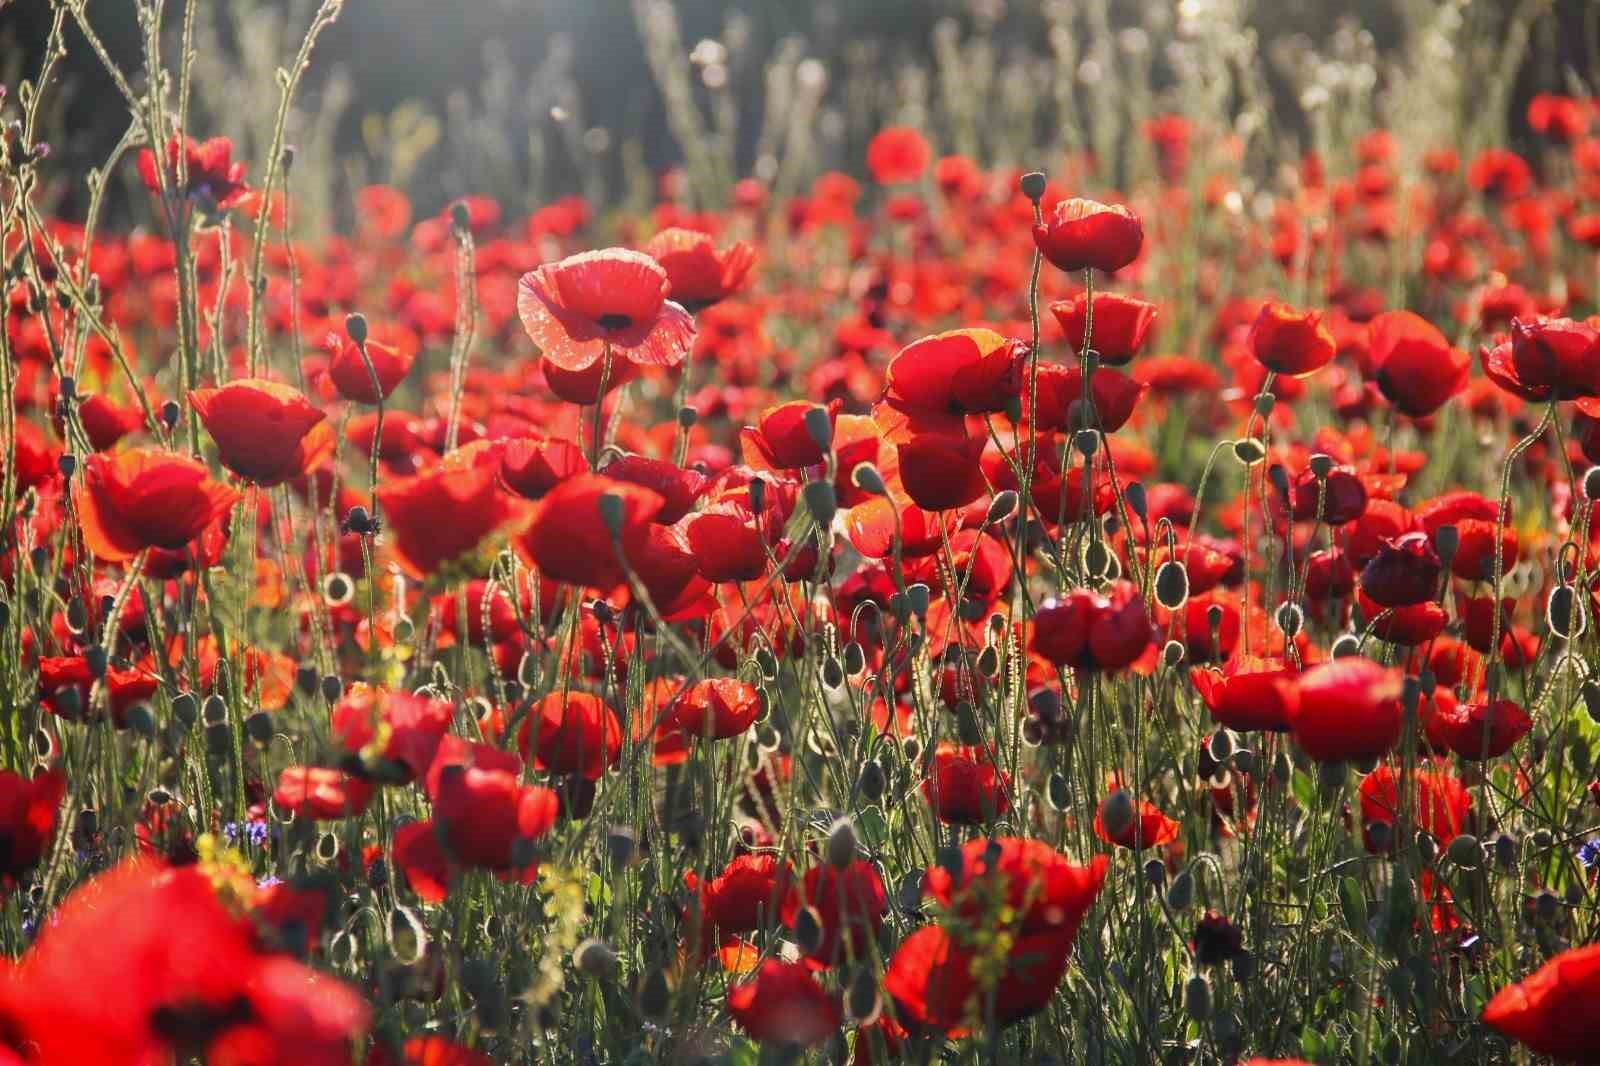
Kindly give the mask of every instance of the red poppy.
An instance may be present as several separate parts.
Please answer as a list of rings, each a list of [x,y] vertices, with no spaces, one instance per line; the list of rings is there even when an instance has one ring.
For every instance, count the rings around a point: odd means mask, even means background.
[[[979,461],[986,443],[982,438],[931,432],[918,434],[899,444],[897,450],[899,477],[906,493],[917,506],[928,511],[942,511],[966,506],[989,490]]]
[[[867,148],[866,163],[875,180],[881,184],[899,184],[917,181],[927,169],[931,156],[931,150],[925,137],[915,128],[903,127],[884,127],[872,137]]]
[[[329,356],[328,374],[341,396],[350,401],[365,404],[375,404],[381,399],[387,399],[410,372],[417,352],[412,347],[388,345],[370,337],[364,343],[366,359],[362,354],[362,348],[342,333],[328,332],[322,346]],[[376,389],[373,383],[374,371],[377,379]]]
[[[644,252],[656,261],[666,273],[669,283],[666,295],[689,311],[694,312],[721,301],[734,293],[745,283],[755,260],[755,249],[748,242],[739,241],[719,252],[711,235],[695,230],[672,227],[659,232],[644,246]]]
[[[1110,864],[1106,856],[1096,856],[1088,866],[1076,866],[1041,841],[1003,837],[970,841],[962,848],[961,872],[954,877],[940,865],[928,869],[925,880],[927,892],[973,927],[993,920],[996,895],[1009,903],[1011,951],[987,996],[976,970],[977,952],[940,925],[925,926],[903,941],[892,958],[883,984],[905,1019],[940,1029],[955,1037],[964,1033],[972,1020],[987,1017],[992,1003],[994,1021],[1005,1025],[1045,1008],[1066,970],[1077,929],[1099,892]]]
[[[54,840],[67,780],[60,770],[48,769],[26,778],[8,770],[0,770],[0,839],[7,844],[0,852],[0,899],[38,864]]]
[[[1532,719],[1518,703],[1508,699],[1497,699],[1490,701],[1463,702],[1434,700],[1430,702],[1423,717],[1424,732],[1430,744],[1439,749],[1450,751],[1465,759],[1476,761],[1500,757],[1532,729]]]
[[[1417,827],[1443,842],[1449,842],[1465,830],[1472,798],[1460,781],[1444,770],[1418,768],[1409,775],[1415,792],[1409,813]],[[1370,851],[1387,853],[1393,850],[1396,842],[1392,833],[1382,837],[1373,834],[1374,825],[1392,827],[1400,809],[1399,794],[1400,776],[1393,767],[1385,764],[1363,778],[1359,789],[1361,819],[1365,846]]]
[[[1426,533],[1415,531],[1381,541],[1375,554],[1361,570],[1361,589],[1366,597],[1383,607],[1405,607],[1433,600],[1438,593],[1443,566]]]
[[[42,700],[52,713],[70,720],[84,720],[90,709],[90,701],[96,679],[84,655],[54,657],[48,655],[39,659],[39,685]],[[126,713],[131,707],[152,697],[160,684],[159,676],[137,665],[124,669],[109,664],[103,675],[106,696],[112,722],[119,729],[127,727]]]
[[[824,462],[826,453],[822,446],[816,442],[806,424],[808,412],[820,406],[808,400],[798,400],[763,409],[756,427],[747,427],[740,433],[747,465],[759,461],[763,466],[778,469],[792,469],[808,467]],[[829,415],[832,422],[832,413],[821,407]]]
[[[500,471],[502,480],[510,490],[527,499],[539,499],[565,480],[588,471],[589,464],[581,449],[571,441],[557,438],[543,440],[531,437],[518,437],[505,441],[500,453]]]
[[[1121,366],[1131,361],[1147,340],[1157,314],[1157,306],[1153,303],[1120,293],[1096,292],[1093,297],[1093,310],[1091,346],[1099,355],[1102,366]],[[1050,310],[1062,327],[1065,340],[1073,352],[1082,350],[1089,302],[1083,294],[1050,304]]]
[[[210,872],[194,865],[168,869],[151,862],[133,861],[119,865],[79,887],[54,911],[18,967],[7,1024],[22,1027],[6,1036],[29,1050],[28,1061],[86,1066],[169,1062],[184,1056],[221,1064],[292,1061],[310,1066],[342,1066],[350,1061],[353,1041],[366,1026],[369,1011],[354,990],[287,957],[258,952],[258,936],[249,915],[222,902]]]
[[[1557,954],[1526,979],[1499,989],[1481,1014],[1483,1022],[1540,1055],[1576,1063],[1600,1063],[1600,1013],[1593,1008],[1600,991],[1600,943],[1571,949]]]
[[[1321,762],[1377,758],[1392,749],[1400,738],[1403,721],[1400,699],[1402,672],[1359,657],[1346,657],[1315,666],[1301,674],[1297,682],[1282,682],[1298,687],[1298,699],[1291,703],[1289,717],[1292,736],[1309,757]]]
[[[215,389],[192,389],[188,397],[197,415],[217,444],[220,462],[239,477],[270,487],[305,472],[319,451],[311,433],[326,415],[312,406],[296,388],[262,379],[241,379]],[[333,443],[330,435],[325,442],[330,452]]]
[[[446,749],[441,748],[441,761],[429,775],[429,795],[433,805],[433,820],[406,824],[394,835],[393,858],[415,892],[426,901],[441,902],[463,869],[478,868],[524,884],[532,883],[538,866],[523,844],[542,836],[554,826],[561,804],[555,792],[543,787],[518,784],[515,758],[486,746],[460,744],[445,759]]]
[[[663,498],[663,505],[652,521],[662,524],[673,524],[688,513],[706,490],[708,478],[695,469],[686,469],[664,460],[629,454],[615,459],[601,468],[600,473],[617,481],[639,485],[654,491]]]
[[[650,525],[666,503],[659,492],[594,474],[584,474],[565,480],[540,501],[538,512],[519,542],[539,570],[551,579],[592,588],[609,589],[626,582],[623,559],[630,565],[646,550]],[[622,521],[615,542],[602,514],[604,496],[616,498]],[[619,542],[623,560],[618,559]]]
[[[1125,206],[1104,204],[1083,198],[1059,200],[1033,228],[1034,241],[1042,255],[1061,270],[1071,272],[1094,268],[1109,273],[1125,267],[1137,258],[1143,244],[1143,231],[1139,218]]]
[[[960,422],[955,416],[1003,411],[1020,386],[1028,346],[988,329],[974,328],[955,330],[924,337],[902,348],[890,363],[885,377],[884,404],[908,418],[912,433],[925,428],[953,432]]]
[[[564,693],[557,691],[546,695],[533,706],[518,733],[518,749],[537,769],[554,774],[577,774],[588,780],[598,780],[620,757],[622,738],[620,723],[611,708],[599,697],[587,692],[573,691]]]
[[[373,688],[363,683],[352,686],[340,699],[331,712],[329,725],[332,738],[346,752],[359,756],[370,746],[382,741],[382,747],[370,756],[388,762],[386,781],[398,778],[401,784],[428,773],[453,718],[454,710],[450,701],[430,698],[403,691],[390,692]]]
[[[882,925],[887,905],[887,896],[880,877],[871,863],[858,859],[841,868],[830,863],[810,868],[800,884],[791,887],[783,903],[781,914],[783,924],[793,929],[803,906],[813,908],[822,934],[817,943],[807,954],[807,958],[823,967],[870,958],[872,942]]]
[[[1087,427],[1087,413],[1075,409],[1082,399],[1082,373],[1077,366],[1049,364],[1038,367],[1036,399],[1036,425],[1039,430],[1069,431]],[[1126,424],[1147,387],[1127,375],[1115,370],[1102,368],[1094,371],[1091,377],[1091,390],[1099,428],[1106,433],[1115,432]],[[1020,394],[1026,413],[1027,387],[1025,383]]]
[[[1335,338],[1323,322],[1320,310],[1300,311],[1284,303],[1270,302],[1262,307],[1247,336],[1247,343],[1254,357],[1270,371],[1297,376],[1314,372],[1332,360],[1337,350]]]
[[[1010,808],[1010,776],[996,766],[984,748],[977,746],[961,746],[948,742],[939,742],[929,774],[921,783],[921,792],[941,821],[947,824],[983,825],[1005,814]]]
[[[1104,595],[1080,588],[1045,602],[1034,616],[1031,650],[1058,666],[1114,672],[1126,668],[1143,655],[1150,644],[1154,633],[1142,595],[1130,581],[1113,582]]]
[[[1482,349],[1480,353],[1485,374],[1503,389],[1526,400],[1540,402],[1556,399],[1567,400],[1600,395],[1600,332],[1587,323],[1564,319],[1538,318],[1531,321],[1518,318],[1512,321],[1510,339]]]
[[[1292,506],[1291,515],[1297,521],[1320,520],[1328,525],[1337,526],[1356,521],[1366,512],[1369,502],[1367,489],[1356,469],[1348,465],[1335,465],[1320,479],[1309,466],[1297,475],[1291,485]]]
[[[827,1042],[842,1025],[842,1012],[836,998],[817,985],[804,964],[769,959],[762,963],[754,978],[728,989],[727,1008],[734,1021],[753,1038],[762,1043],[815,1047]]]
[[[1289,663],[1241,655],[1230,659],[1223,668],[1197,667],[1190,670],[1190,680],[1218,725],[1240,732],[1261,730],[1281,732],[1289,730],[1289,707],[1298,695],[1298,689],[1291,683],[1297,672]]]
[[[1161,847],[1177,839],[1180,827],[1178,822],[1165,815],[1158,807],[1146,800],[1139,800],[1125,824],[1107,825],[1107,803],[1103,802],[1097,810],[1093,825],[1096,836],[1106,843],[1137,851],[1149,847]]]
[[[566,371],[582,371],[601,361],[609,348],[615,363],[674,366],[688,353],[694,334],[692,319],[681,306],[666,299],[669,283],[667,272],[653,259],[643,253],[614,248],[583,253],[538,268],[524,275],[519,284],[517,307],[525,330],[547,360]]]
[[[714,945],[726,937],[758,930],[775,923],[778,919],[783,898],[789,886],[789,869],[770,854],[742,854],[734,857],[717,876],[700,885],[699,899],[704,938],[707,944]]]
[[[86,547],[97,557],[108,562],[126,561],[149,548],[175,550],[184,548],[214,520],[227,513],[239,497],[236,491],[209,478],[206,466],[191,458],[153,449],[134,449],[111,455],[93,454],[86,457],[82,476],[74,490],[74,499]]]
[[[564,369],[545,356],[539,359],[540,372],[551,391],[560,399],[573,404],[588,406],[598,403],[601,398],[636,379],[640,372],[638,365],[624,361],[614,361],[608,371],[601,359],[577,371]]]
[[[684,689],[672,702],[671,719],[690,736],[708,739],[725,739],[741,735],[762,712],[761,692],[753,685],[732,677],[705,678]]]
[[[337,770],[297,765],[286,767],[280,773],[272,801],[279,807],[318,820],[334,820],[363,814],[375,791],[372,783]]]
[[[499,489],[496,467],[443,465],[426,474],[381,486],[377,494],[384,523],[392,536],[394,553],[403,570],[411,576],[422,580],[436,573],[447,564],[471,552],[491,536],[523,517],[522,506]],[[449,515],[449,522],[440,522],[441,515]]]
[[[234,206],[250,191],[244,184],[245,164],[232,162],[231,155],[233,146],[230,138],[218,137],[201,142],[185,137],[181,149],[184,156],[187,184],[181,189],[176,188],[180,148],[179,139],[175,136],[168,140],[166,147],[166,183],[182,198],[207,198],[219,208],[225,209]],[[155,152],[147,147],[139,152],[137,166],[143,184],[151,192],[159,192],[160,183]]]
[[[1415,418],[1430,416],[1452,397],[1466,388],[1470,376],[1471,360],[1465,353],[1452,347],[1437,328],[1413,312],[1401,310],[1381,314],[1369,323],[1369,355],[1373,377],[1384,396],[1400,411]]]

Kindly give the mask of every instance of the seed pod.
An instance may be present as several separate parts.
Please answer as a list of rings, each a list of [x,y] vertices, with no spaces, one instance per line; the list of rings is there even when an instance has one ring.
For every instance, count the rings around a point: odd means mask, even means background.
[[[812,442],[825,453],[830,452],[834,434],[834,425],[827,409],[819,405],[810,407],[805,411],[803,418],[804,427]]]
[[[1046,176],[1041,172],[1034,171],[1023,174],[1019,180],[1020,191],[1031,201],[1036,203],[1041,200],[1046,190],[1047,184]]]
[[[830,829],[826,842],[825,855],[828,862],[837,869],[843,869],[851,865],[857,857],[857,837],[851,821],[847,818],[840,818]]]
[[[1194,880],[1190,869],[1185,868],[1174,877],[1168,888],[1166,898],[1167,904],[1173,911],[1184,911],[1192,904],[1194,889]]]
[[[1453,864],[1465,870],[1475,870],[1482,864],[1483,848],[1477,837],[1467,834],[1460,834],[1450,841],[1445,852]]]
[[[174,697],[171,704],[172,716],[186,728],[193,726],[199,717],[199,708],[198,703],[194,695],[188,692],[183,692]]]
[[[1155,593],[1158,604],[1169,610],[1175,610],[1181,607],[1189,597],[1190,585],[1186,569],[1182,563],[1170,561],[1163,564],[1158,568],[1155,579]]]
[[[815,908],[808,906],[801,908],[796,914],[793,928],[796,942],[805,954],[813,955],[820,949],[824,935],[820,915]]]
[[[1349,657],[1359,654],[1361,640],[1353,634],[1346,633],[1341,635],[1333,641],[1330,647],[1330,656],[1335,659]]]
[[[856,1021],[858,1025],[870,1025],[878,1016],[881,1006],[881,1000],[878,980],[870,967],[862,966],[856,970],[847,987],[846,1006],[850,1017]]]
[[[1233,446],[1234,457],[1243,465],[1248,466],[1255,464],[1265,457],[1265,448],[1258,439],[1251,437],[1247,437],[1234,441]]]
[[[1106,835],[1112,839],[1122,839],[1132,830],[1137,816],[1137,806],[1131,794],[1127,789],[1115,789],[1101,803],[1099,812]]]
[[[803,498],[819,527],[825,530],[831,527],[838,508],[834,487],[831,481],[818,480],[808,483],[802,491]]]
[[[1586,619],[1583,604],[1575,597],[1573,586],[1562,584],[1553,589],[1548,599],[1546,617],[1550,630],[1557,636],[1571,641],[1582,635],[1586,627]]]
[[[1019,497],[1015,490],[1006,489],[995,494],[991,501],[985,520],[987,524],[993,525],[1005,522],[1017,509]]]
[[[851,480],[859,488],[873,495],[880,496],[887,494],[887,488],[881,474],[875,465],[869,462],[863,462],[856,465],[851,473]]]
[[[858,786],[862,795],[870,801],[876,801],[882,798],[886,787],[886,776],[882,766],[877,760],[867,760],[863,765],[858,780]]]
[[[270,743],[273,735],[273,722],[270,714],[263,710],[259,710],[246,717],[244,724],[246,734],[254,742],[264,746]]]
[[[1185,1010],[1190,1018],[1197,1021],[1207,1021],[1212,1015],[1212,1003],[1211,988],[1204,976],[1197,974],[1190,978],[1186,985],[1184,998]]]

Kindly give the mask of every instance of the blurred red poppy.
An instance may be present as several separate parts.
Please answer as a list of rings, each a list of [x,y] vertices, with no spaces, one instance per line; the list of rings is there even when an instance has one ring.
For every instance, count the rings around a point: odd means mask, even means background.
[[[373,783],[333,769],[296,765],[285,767],[280,773],[272,799],[278,807],[317,820],[334,820],[363,814],[374,793]]]
[[[1403,721],[1400,698],[1402,677],[1399,671],[1360,657],[1345,657],[1310,668],[1295,681],[1279,682],[1297,687],[1299,697],[1290,704],[1289,721],[1293,737],[1307,755],[1320,762],[1367,759],[1381,756],[1393,748],[1400,738]]]
[[[649,489],[591,473],[566,479],[541,500],[532,523],[520,539],[521,546],[542,573],[552,579],[591,588],[610,589],[626,582],[625,559],[630,567],[646,549],[650,525],[666,503],[661,495]],[[621,523],[613,536],[601,509],[615,507]],[[616,504],[602,504],[607,496],[615,500]]]
[[[225,514],[240,496],[235,490],[211,480],[204,465],[188,457],[152,449],[134,449],[111,455],[93,454],[86,457],[82,474],[73,493],[86,548],[98,558],[110,562],[129,560],[146,548],[183,549],[213,520]]]
[[[1576,1063],[1600,1063],[1600,1013],[1593,1008],[1600,991],[1600,944],[1593,944],[1560,952],[1524,980],[1501,988],[1484,1008],[1481,1021],[1540,1055]]]
[[[719,252],[711,235],[702,232],[678,227],[670,227],[659,232],[644,246],[644,252],[656,261],[666,273],[669,285],[666,295],[692,313],[721,301],[736,292],[747,279],[755,259],[755,249],[748,242],[739,241]]]
[[[830,863],[812,867],[798,884],[791,885],[782,905],[781,915],[784,925],[793,929],[803,907],[812,908],[820,926],[820,937],[805,957],[820,966],[827,967],[870,958],[873,941],[882,925],[887,907],[887,896],[881,879],[871,863],[857,859],[840,868]]]
[[[1093,307],[1091,347],[1098,353],[1103,366],[1121,366],[1132,360],[1147,340],[1157,315],[1157,305],[1138,298],[1114,292],[1095,292],[1093,298]],[[1075,353],[1082,349],[1090,302],[1081,293],[1065,300],[1052,303],[1049,309],[1061,325],[1065,341]]]
[[[817,984],[803,964],[767,959],[758,969],[755,977],[729,989],[726,1001],[729,1014],[742,1029],[759,1042],[780,1045],[815,1047],[827,1042],[842,1025],[842,1012],[836,999]]]
[[[1289,664],[1281,661],[1241,655],[1232,658],[1220,669],[1212,667],[1197,667],[1190,670],[1191,682],[1210,712],[1212,719],[1222,726],[1240,732],[1260,730],[1281,732],[1289,730],[1289,707],[1299,694],[1292,682],[1297,671]]]
[[[392,535],[394,553],[405,573],[421,580],[439,572],[442,567],[476,549],[482,542],[525,516],[522,506],[501,491],[494,465],[471,467],[442,465],[429,473],[380,486],[377,495],[386,528]],[[440,523],[440,515],[449,515],[450,522]]]
[[[217,207],[225,209],[234,206],[250,192],[244,182],[245,164],[232,162],[233,143],[228,137],[216,137],[200,142],[185,136],[180,149],[179,139],[175,136],[167,141],[165,155],[165,182],[180,198],[191,199],[206,198]],[[146,148],[138,153],[137,166],[143,184],[152,193],[160,191],[162,177],[158,173],[156,155],[152,149]],[[177,188],[180,150],[184,158],[187,182],[183,188]]]
[[[329,357],[328,374],[341,396],[350,401],[365,404],[374,404],[389,397],[410,372],[416,355],[414,348],[391,345],[370,337],[364,343],[366,359],[361,348],[342,333],[328,332],[322,345]],[[373,382],[374,372],[377,380],[376,389]]]
[[[1415,313],[1402,310],[1383,313],[1369,323],[1369,355],[1373,377],[1384,396],[1400,411],[1415,418],[1431,415],[1467,386],[1472,362],[1466,353],[1452,347],[1438,329]]]
[[[921,178],[930,161],[931,151],[927,141],[920,131],[910,127],[900,126],[880,129],[867,144],[866,163],[875,180],[882,184],[896,184],[913,182]]]
[[[7,844],[0,852],[0,900],[20,882],[40,861],[54,840],[62,802],[66,789],[66,776],[59,770],[45,769],[28,779],[8,770],[0,770],[0,836]]]
[[[616,715],[600,697],[586,692],[573,691],[565,693],[558,691],[544,696],[533,706],[518,732],[518,746],[524,757],[540,770],[555,774],[577,774],[588,780],[597,780],[619,759],[622,741],[621,727]]]
[[[724,739],[738,736],[746,730],[760,714],[763,706],[760,691],[747,682],[731,677],[705,678],[687,687],[672,702],[671,719],[691,737],[709,739]]]
[[[941,821],[947,824],[983,825],[1003,815],[1010,809],[1010,776],[996,766],[986,750],[978,746],[963,746],[941,741],[937,746],[929,773],[920,784],[922,794]]]

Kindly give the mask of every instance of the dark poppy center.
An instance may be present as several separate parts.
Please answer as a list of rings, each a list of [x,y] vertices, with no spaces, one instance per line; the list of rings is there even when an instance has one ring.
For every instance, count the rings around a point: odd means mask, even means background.
[[[609,313],[600,316],[597,321],[600,326],[609,331],[617,331],[629,328],[632,324],[632,319],[626,315],[614,313]]]

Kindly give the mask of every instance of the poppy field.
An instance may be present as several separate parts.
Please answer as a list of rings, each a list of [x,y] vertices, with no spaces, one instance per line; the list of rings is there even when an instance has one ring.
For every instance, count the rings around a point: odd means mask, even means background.
[[[797,116],[742,170],[718,156],[721,44],[679,48],[666,3],[637,5],[683,162],[608,200],[569,192],[523,207],[465,187],[434,212],[397,182],[354,181],[334,214],[307,217],[297,197],[319,163],[294,149],[293,102],[343,4],[326,0],[296,32],[265,96],[270,148],[248,157],[193,107],[191,4],[140,0],[141,53],[114,57],[96,33],[96,4],[56,0],[39,66],[0,90],[0,432],[0,1066],[946,1063],[1249,1064],[1600,1063],[1600,298],[1600,98],[1575,85],[1515,100],[1493,74],[1450,90],[1421,57],[1398,97],[1460,106],[1379,108],[1336,45],[1294,126],[1268,104],[1233,36],[1183,22],[1169,87],[1109,95],[1074,64],[1017,155],[996,149],[1012,89],[890,113],[831,160],[807,138],[823,68],[774,60],[767,81],[795,76]],[[64,169],[44,134],[69,39],[103,64],[130,125],[101,167]],[[1535,48],[1540,6],[1501,24],[1439,22],[1461,55]],[[1082,53],[1137,85],[1149,44],[1087,25],[1061,29],[1122,43]],[[935,43],[979,71],[982,40]]]

